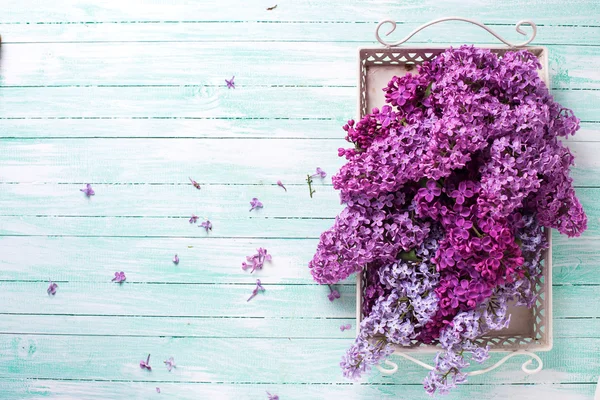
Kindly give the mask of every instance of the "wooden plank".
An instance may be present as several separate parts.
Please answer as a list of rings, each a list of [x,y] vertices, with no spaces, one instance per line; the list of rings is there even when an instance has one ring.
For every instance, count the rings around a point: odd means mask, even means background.
[[[347,318],[233,318],[229,317],[219,318],[170,317],[112,316],[46,315],[28,315],[3,314],[0,334],[76,336],[98,336],[167,337],[212,338],[319,338],[326,339],[355,338],[356,321],[355,317]],[[553,334],[555,338],[569,338],[574,339],[600,337],[600,318],[554,318]],[[340,331],[340,325],[351,324],[352,330]]]
[[[222,87],[190,86],[192,87],[68,87],[36,88],[6,87],[0,88],[0,100],[3,104],[0,114],[0,118],[95,117],[102,118],[129,117],[244,118],[333,118],[345,114],[353,115],[355,107],[356,89],[349,87],[241,87],[233,90]],[[591,102],[593,92],[577,92]]]
[[[600,266],[600,254],[597,253],[600,246],[600,238],[592,236],[588,238],[569,239],[555,234],[553,237],[553,282],[559,284],[600,284],[600,277],[598,273]],[[597,217],[593,214],[591,223],[597,222]]]
[[[98,315],[118,315],[202,317],[293,317],[297,318],[310,317],[351,318],[355,315],[355,294],[353,285],[338,285],[343,299],[333,302],[327,301],[328,288],[317,285],[285,285],[275,284],[265,285],[266,292],[251,301],[246,302],[254,287],[255,277],[240,270],[239,275],[246,274],[247,284],[138,284],[130,282],[122,284],[91,282],[65,282],[57,280],[60,288],[56,296],[48,296],[46,292],[47,282],[0,282],[0,313],[23,314]],[[600,317],[600,298],[595,295],[598,291],[598,285],[578,286],[557,286],[553,288],[554,317],[577,317],[581,318]],[[317,298],[318,303],[308,308],[309,300]],[[175,265],[165,266],[165,271],[176,270]],[[189,302],[182,302],[180,298],[195,299]]]
[[[598,285],[593,285],[577,286],[572,285],[556,286],[553,287],[553,312],[555,317],[576,317],[583,318],[596,317],[600,316],[600,299],[597,295],[599,289]]]
[[[332,218],[342,210],[339,200],[339,194],[330,184],[321,184],[317,181],[316,189],[319,194],[310,197],[307,183],[288,185],[286,192],[273,181],[271,185],[207,185],[197,193],[191,184],[173,185],[119,185],[101,184],[92,186],[97,194],[88,200],[80,190],[83,186],[70,184],[3,184],[0,193],[0,215],[19,215],[23,216],[46,215],[77,216],[118,216],[143,217],[147,216],[189,219],[192,213],[204,219],[213,217],[247,219],[256,215],[269,218],[299,217],[306,218]],[[249,212],[252,197],[258,197],[266,206],[262,209]],[[187,224],[195,228],[199,224]]]
[[[267,392],[279,395],[281,399],[291,400],[298,399],[326,399],[341,398],[351,400],[394,399],[427,399],[421,384],[377,384],[365,383],[321,384],[269,384],[253,383],[249,384],[191,383],[172,383],[108,381],[80,381],[37,379],[9,379],[0,381],[0,389],[7,398],[29,399],[34,398],[70,398],[75,397],[93,400],[103,400],[115,398],[141,399],[150,398],[156,395],[156,387],[160,387],[161,395],[183,400],[214,399],[232,400],[241,398],[251,400],[264,400]],[[482,399],[486,398],[520,400],[529,400],[541,395],[545,399],[578,400],[588,400],[594,395],[595,384],[567,384],[510,385],[472,385],[466,384],[443,398],[450,400],[470,398]]]
[[[189,220],[192,213],[199,216],[199,220],[216,218],[234,219],[267,218],[334,218],[343,208],[339,200],[339,192],[335,190],[326,178],[323,182],[315,182],[316,191],[311,199],[306,182],[286,185],[287,192],[274,182],[259,184],[237,184],[233,185],[219,184],[206,185],[199,192],[190,183],[174,184],[95,184],[93,187],[96,193],[94,197],[87,198],[80,190],[86,186],[80,184],[32,183],[2,184],[0,194],[0,216],[123,217],[156,217]],[[600,194],[600,188],[576,187],[576,193],[589,215],[589,225],[593,230],[598,224],[600,209],[596,201]],[[256,196],[266,205],[262,208],[249,212],[249,200]],[[595,230],[590,235],[598,236]],[[199,224],[191,224],[187,225],[194,227]]]
[[[116,269],[126,271],[127,282],[146,283],[250,283],[255,274],[264,284],[315,284],[307,266],[315,251],[318,239],[217,239],[137,238],[28,237],[0,237],[0,280],[38,281],[51,277],[55,280],[86,283],[96,282],[105,283],[112,279]],[[273,257],[273,262],[267,262],[262,270],[251,275],[240,268],[247,255],[255,254],[258,247],[265,247]],[[176,252],[180,258],[180,264],[173,267],[171,260]]]
[[[0,86],[70,86],[123,85],[196,85],[223,86],[226,78],[236,75],[237,87],[258,86],[304,85],[313,86],[357,86],[356,43],[297,43],[293,44],[273,42],[248,44],[235,42],[231,43],[121,43],[36,43],[24,45],[6,44],[2,46],[3,75]],[[551,87],[562,89],[600,89],[600,72],[593,66],[600,63],[600,46],[549,46],[549,63],[552,80]],[[330,68],[334,60],[337,68]],[[204,62],[209,59],[220,62]],[[98,74],[98,68],[102,69],[102,74]]]
[[[274,261],[257,274],[264,283],[314,283],[307,267],[308,263],[315,251],[318,239],[217,239],[140,238],[132,237],[128,238],[46,237],[17,237],[0,237],[0,280],[39,280],[51,276],[59,280],[74,282],[106,282],[117,269],[126,271],[129,282],[230,283],[246,283],[248,277],[240,272],[240,265],[246,255],[254,254],[256,248],[265,246],[274,256]],[[555,233],[553,241],[553,282],[560,285],[577,284],[600,284],[600,278],[597,272],[600,267],[600,258],[597,253],[600,243],[598,239],[567,239]],[[184,259],[170,274],[165,274],[165,263],[176,250]],[[26,256],[22,249],[27,249]]]
[[[266,340],[270,338],[311,338],[316,339],[355,338],[355,328],[341,332],[340,326],[347,324],[355,325],[355,318],[248,318],[244,317],[234,318],[156,317],[134,317],[54,315],[21,315],[3,314],[0,335],[16,333],[21,334],[47,335],[106,336],[161,337],[231,338],[262,338]],[[591,320],[568,320],[577,322]]]
[[[330,182],[330,176],[344,164],[345,160],[337,156],[337,148],[348,147],[348,143],[341,139],[308,140],[220,139],[146,139],[142,141],[135,139],[76,139],[4,140],[0,152],[0,158],[3,163],[0,173],[0,182],[97,184],[110,183],[164,183],[189,185],[189,177],[194,177],[200,184],[240,184],[271,185],[278,180],[288,184],[304,185],[307,174],[319,166],[329,173],[324,182]],[[600,186],[600,159],[596,156],[600,150],[600,142],[570,142],[566,142],[576,158],[576,164],[571,173],[577,186]],[[208,187],[194,193],[200,199],[204,198],[210,190]]]
[[[29,139],[60,138],[209,138],[291,138],[314,139],[342,139],[346,134],[341,128],[346,122],[347,118],[340,117],[329,119],[314,120],[308,119],[51,119],[0,119],[0,139],[18,138]],[[568,141],[600,141],[600,124],[582,122],[580,131]],[[345,141],[342,146],[350,146]]]
[[[352,117],[356,104],[356,90],[352,87],[241,87],[235,90],[222,87],[191,86],[187,87],[52,87],[48,88],[28,87],[0,87],[0,100],[4,103],[0,113],[0,118],[61,118],[65,117],[110,118],[265,118],[335,118]],[[556,101],[573,110],[583,122],[600,122],[597,110],[600,103],[600,91],[590,90],[558,90],[553,92]],[[262,99],[258,104],[255,99]]]
[[[288,1],[281,2],[275,10],[269,11],[265,9],[273,5],[272,1],[263,0],[250,4],[246,7],[239,7],[239,2],[232,0],[224,0],[217,6],[209,2],[194,3],[193,6],[186,0],[171,1],[166,8],[163,3],[150,0],[137,1],[135,4],[116,0],[107,0],[100,5],[92,0],[60,0],[51,4],[41,4],[34,0],[6,0],[4,6],[5,11],[0,18],[1,23],[80,22],[113,21],[117,22],[148,21],[351,21],[376,21],[394,17],[406,22],[421,22],[450,15],[470,15],[476,7],[478,19],[489,22],[513,24],[522,19],[533,17],[538,24],[556,24],[558,19],[563,24],[599,25],[600,21],[598,4],[594,1],[578,0],[568,4],[557,0],[544,1],[542,8],[538,2],[524,2],[517,0],[509,0],[490,7],[482,7],[480,3],[473,0],[465,1],[453,0],[441,3],[434,0],[425,0],[405,2],[396,2],[389,0],[377,0],[370,3],[372,7],[366,7],[358,0],[336,0],[325,3],[316,3],[305,0],[292,2]]]
[[[0,368],[4,379],[27,378],[105,380],[157,382],[229,383],[257,381],[257,375],[262,383],[347,383],[340,373],[339,360],[352,341],[348,339],[291,339],[215,338],[145,338],[125,337],[117,339],[112,337],[65,336],[1,335],[0,340]],[[556,339],[553,351],[539,353],[545,367],[540,373],[528,376],[519,369],[525,358],[512,358],[495,373],[469,377],[470,384],[596,383],[600,360],[597,355],[600,350],[600,339]],[[397,359],[402,365],[402,373],[387,377],[374,372],[365,381],[371,383],[420,384],[426,373],[420,366]],[[172,355],[178,367],[169,373],[160,363]],[[152,372],[140,369],[138,362],[151,353]],[[424,354],[416,357],[431,364],[434,354]],[[505,355],[494,353],[488,365]],[[571,357],[576,350],[578,357]]]
[[[336,140],[302,140],[224,139],[220,140],[200,139],[149,139],[142,141],[134,139],[33,140],[5,140],[0,150],[0,157],[3,163],[0,173],[0,182],[16,182],[125,183],[175,183],[187,185],[192,195],[200,201],[212,191],[208,185],[203,189],[195,190],[189,183],[189,177],[193,177],[202,185],[216,183],[248,183],[256,185],[271,185],[279,180],[287,184],[305,184],[306,175],[313,172],[318,165],[330,174],[339,169],[345,160],[337,156],[337,149],[349,145],[341,138]],[[243,202],[245,208],[250,198]],[[328,176],[323,182],[331,182]],[[102,194],[97,192],[96,198]]]
[[[571,338],[574,340],[581,338],[593,338],[598,336],[600,332],[600,318],[553,318],[553,336],[559,338]]]
[[[350,318],[355,315],[355,288],[351,285],[337,285],[342,299],[331,302],[327,300],[328,287],[315,284],[305,285],[286,285],[264,284],[265,292],[258,295],[250,301],[246,301],[255,287],[256,276],[240,270],[239,274],[247,277],[247,284],[137,284],[130,282],[123,283],[63,282],[57,280],[60,289],[54,297],[46,294],[47,282],[0,282],[0,313],[22,314],[103,315],[206,317],[287,317],[302,318],[307,317]],[[165,263],[165,273],[172,273],[178,268],[169,261]],[[307,307],[311,299],[319,302],[311,307]]]
[[[96,237],[125,237],[160,238],[173,237],[182,238],[169,249],[164,249],[165,253],[184,253],[190,245],[194,245],[192,239],[201,239],[209,242],[215,238],[292,238],[297,239],[312,238],[318,238],[321,233],[333,225],[333,219],[269,219],[260,217],[259,212],[251,218],[246,219],[210,218],[214,229],[208,234],[199,228],[190,227],[186,218],[166,218],[88,217],[0,217],[0,236],[73,236]]]
[[[393,17],[390,14],[372,21],[353,21],[362,14],[362,10],[350,19],[337,21],[215,21],[211,22],[191,21],[107,23],[86,22],[72,23],[1,24],[3,44],[26,43],[113,42],[202,42],[215,43],[242,42],[251,48],[263,42],[287,42],[290,47],[307,42],[315,43],[328,42],[344,42],[351,43],[355,46],[380,46],[374,35],[377,24],[380,20]],[[431,26],[410,39],[409,44],[425,45],[438,44],[501,44],[498,40],[478,27],[459,22],[447,23]],[[560,45],[565,47],[578,45],[593,46],[597,45],[600,39],[600,32],[595,25],[565,25],[553,23],[548,25],[539,24],[537,34],[533,44],[538,45]],[[519,18],[512,19],[507,23],[494,23],[489,26],[510,41],[519,42],[523,41],[523,37],[515,32],[514,25]],[[398,22],[397,30],[387,40],[397,40],[434,17],[428,16],[418,22]],[[397,18],[411,17],[412,13],[397,16]],[[539,23],[536,12],[535,22]],[[227,57],[224,53],[218,57]],[[481,19],[486,24],[489,20]]]
[[[309,119],[289,119],[284,119],[92,119],[56,119],[52,120],[28,119],[0,119],[0,138],[108,138],[112,137],[161,138],[234,138],[282,138],[341,139],[346,135],[342,128],[347,119],[339,118],[313,120]],[[598,124],[589,124],[585,127],[588,132],[577,137],[600,137]]]
[[[99,238],[75,237],[31,237],[7,236],[0,238],[0,252],[3,256],[0,260],[0,278],[6,280],[35,280],[51,275],[57,279],[69,281],[104,282],[119,268],[126,271],[131,282],[176,282],[199,283],[205,282],[228,283],[246,282],[247,276],[238,274],[240,265],[245,255],[254,254],[256,248],[263,246],[274,254],[274,260],[260,274],[260,278],[266,283],[313,283],[306,267],[316,248],[318,232],[310,239],[241,239],[165,238],[130,237],[122,238],[103,237]],[[597,271],[600,266],[600,259],[597,253],[600,243],[599,238],[568,239],[555,233],[553,241],[553,253],[554,283],[559,284],[600,284],[600,278]],[[175,274],[164,274],[164,263],[176,251],[185,256],[184,261],[179,264]],[[297,229],[296,224],[288,222],[289,233]],[[29,250],[24,264],[23,248]],[[83,264],[72,260],[87,260]]]
[[[0,238],[0,280],[39,280],[51,276],[59,280],[74,282],[106,282],[117,269],[126,271],[129,282],[228,283],[247,283],[247,276],[240,273],[240,265],[246,255],[254,254],[257,247],[266,247],[275,257],[259,274],[264,283],[314,283],[306,267],[316,248],[319,232],[315,231],[313,239],[216,239],[206,240],[202,238],[94,237],[31,237],[5,236]],[[600,243],[599,238],[583,239],[568,239],[555,233],[553,241],[553,280],[555,284],[600,284],[600,278],[597,272],[600,267],[600,259],[597,253]],[[183,259],[173,273],[165,274],[165,260],[169,260],[175,252],[179,252]],[[288,223],[288,232],[294,232],[297,228],[296,223]],[[28,249],[26,257],[23,252],[24,248]]]

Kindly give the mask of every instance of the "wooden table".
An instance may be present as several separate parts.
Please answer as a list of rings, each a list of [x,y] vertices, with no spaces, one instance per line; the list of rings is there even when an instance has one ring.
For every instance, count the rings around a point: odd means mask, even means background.
[[[340,325],[354,322],[354,282],[340,284],[341,300],[327,301],[328,288],[313,284],[307,266],[320,236],[341,209],[329,177],[342,165],[336,150],[345,144],[340,126],[356,112],[356,47],[373,45],[376,22],[389,16],[400,21],[398,37],[426,21],[451,14],[474,18],[490,24],[505,37],[517,40],[512,25],[519,19],[530,18],[540,25],[536,44],[549,46],[552,90],[557,100],[581,117],[581,132],[568,144],[577,157],[574,179],[589,217],[589,230],[575,241],[554,234],[554,350],[541,354],[546,368],[538,375],[526,376],[518,369],[524,360],[514,359],[494,373],[472,378],[448,399],[590,399],[600,372],[600,127],[600,7],[596,1],[507,1],[486,5],[473,0],[442,2],[436,0],[363,2],[356,0],[307,1],[273,0],[198,2],[186,0],[54,0],[3,0],[0,15],[0,261],[0,398],[113,399],[267,399],[266,390],[283,399],[427,399],[421,385],[425,372],[417,366],[402,362],[400,374],[385,378],[377,372],[356,385],[342,378],[338,363],[355,332],[340,332]],[[411,43],[495,43],[486,32],[462,23],[448,23],[419,34]],[[275,260],[253,275],[241,270],[241,262],[260,245],[272,253]],[[318,166],[330,173],[311,199],[304,178]],[[192,213],[211,220],[215,228],[209,234],[188,221]],[[257,277],[267,290],[247,303]],[[251,197],[258,197],[265,205],[263,210],[248,212]],[[78,190],[91,182],[97,194],[89,200]],[[110,283],[116,270],[127,273],[126,284]],[[56,296],[47,295],[48,278],[60,285]],[[150,353],[152,371],[141,370],[138,363]],[[178,367],[169,373],[162,362],[172,355]],[[225,80],[235,75],[236,89],[226,89]],[[191,187],[188,176],[202,183],[201,191]],[[288,188],[287,193],[275,184],[280,178]],[[178,253],[179,266],[170,261]]]

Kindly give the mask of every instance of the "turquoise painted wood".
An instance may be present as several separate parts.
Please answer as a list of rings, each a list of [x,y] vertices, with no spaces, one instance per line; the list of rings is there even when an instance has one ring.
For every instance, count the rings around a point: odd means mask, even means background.
[[[324,229],[328,228],[341,207],[329,177],[317,184],[313,200],[303,179],[319,165],[331,175],[342,165],[336,150],[345,144],[340,126],[354,114],[356,99],[356,47],[375,45],[373,31],[380,18],[398,18],[398,36],[433,18],[459,14],[489,23],[509,39],[518,39],[512,24],[528,17],[539,23],[537,44],[549,46],[551,88],[558,101],[573,109],[582,120],[582,131],[567,143],[577,158],[573,175],[579,196],[589,216],[589,230],[578,240],[553,235],[554,350],[541,355],[546,367],[539,375],[525,376],[519,369],[522,360],[513,359],[495,373],[474,377],[448,399],[590,399],[600,372],[600,160],[600,27],[600,3],[590,0],[570,2],[509,0],[487,5],[477,1],[397,0],[334,0],[325,2],[278,0],[171,1],[4,0],[0,14],[0,266],[0,398],[13,399],[266,399],[266,390],[286,399],[427,399],[420,385],[424,371],[414,364],[402,363],[403,373],[388,378],[377,373],[355,384],[340,377],[338,359],[352,340],[354,331],[339,332],[340,324],[354,324],[355,292],[351,278],[340,285],[341,299],[331,304],[327,299],[328,288],[315,285],[306,266]],[[431,28],[413,38],[415,44],[495,43],[484,31],[458,22]],[[254,275],[241,270],[241,261],[261,245],[273,253],[274,260]],[[210,233],[187,221],[192,213],[214,222]],[[246,303],[257,277],[262,280],[267,292]],[[266,204],[263,210],[249,212],[249,200],[256,195]],[[86,183],[93,183],[97,194],[89,200],[78,190]],[[114,272],[124,270],[128,281],[120,286],[110,282]],[[141,370],[137,363],[150,352],[153,372]],[[45,294],[49,277],[60,285],[56,297]],[[174,356],[178,367],[169,373],[161,361]],[[237,89],[226,90],[223,79],[236,75]],[[202,183],[199,192],[189,184],[188,176]],[[287,193],[275,184],[279,178],[287,185]],[[181,259],[179,266],[170,262],[175,252]]]

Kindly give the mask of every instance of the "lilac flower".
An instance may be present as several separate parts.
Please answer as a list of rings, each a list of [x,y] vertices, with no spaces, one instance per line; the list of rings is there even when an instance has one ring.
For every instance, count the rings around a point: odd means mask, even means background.
[[[277,185],[281,187],[287,192],[287,189],[286,188],[281,181],[282,180],[278,180],[277,183]]]
[[[84,194],[88,197],[95,195],[95,191],[92,188],[91,184],[86,184],[86,188],[84,189],[80,189],[81,192],[86,193]]]
[[[200,190],[201,188],[200,184],[197,181],[193,180],[190,176],[189,179],[191,183],[196,189]]]
[[[474,195],[474,191],[472,190],[474,185],[470,182],[461,181],[459,185],[458,189],[451,192],[450,196],[456,199],[456,204],[463,204],[466,198],[470,198]]]
[[[120,272],[115,272],[114,277],[112,280],[113,282],[120,283],[124,282],[126,279],[125,273],[122,271]]]
[[[190,219],[189,218],[189,223],[191,224],[196,223],[199,217],[193,214],[192,215]]]
[[[245,270],[252,268],[250,272],[254,272],[255,270],[259,270],[263,268],[265,262],[267,261],[272,262],[272,256],[268,253],[267,249],[261,248],[257,248],[257,253],[251,256],[247,256],[246,259],[247,262],[242,262],[242,269]]]
[[[279,396],[275,394],[271,395],[268,391],[266,392],[268,396],[268,400],[279,400]]]
[[[48,294],[51,295],[55,295],[57,291],[58,287],[58,285],[50,280],[49,281],[49,285],[47,291]]]
[[[257,295],[259,291],[262,292],[266,291],[265,290],[261,283],[260,279],[257,279],[256,282],[256,287],[253,291],[251,296],[247,299],[247,303],[249,301]]]
[[[395,118],[396,116],[392,109],[389,105],[385,105],[377,115],[378,118],[381,123],[383,128],[385,128],[389,126]]]
[[[252,199],[250,203],[251,207],[249,211],[260,208],[263,208],[263,203],[259,201],[259,199],[255,197],[255,198]]]
[[[178,265],[180,260],[179,259],[178,255],[176,254],[175,254],[172,261],[175,265]]]
[[[439,186],[438,188],[437,182],[432,180],[428,180],[425,188],[419,189],[419,195],[423,196],[427,202],[432,202],[434,198],[440,196],[441,194],[441,190]]]
[[[316,173],[310,176],[313,177],[317,177],[317,176],[321,178],[322,179],[326,177],[327,175],[325,171],[324,171],[319,167],[316,168]]]
[[[199,226],[205,229],[207,233],[212,230],[212,224],[210,220],[206,220],[206,221],[201,223]]]
[[[351,148],[337,150],[348,161],[331,180],[346,208],[339,214],[331,228],[321,234],[317,252],[308,265],[315,280],[322,284],[334,284],[357,272],[365,274],[363,296],[363,318],[357,339],[341,360],[344,376],[355,379],[392,353],[394,345],[439,344],[442,349],[435,358],[435,369],[425,378],[424,387],[428,393],[445,393],[466,380],[465,368],[472,362],[482,362],[488,358],[488,349],[476,344],[475,339],[506,327],[510,320],[507,310],[509,300],[530,308],[536,301],[536,283],[542,272],[542,252],[546,245],[541,227],[553,228],[569,236],[578,236],[587,228],[587,217],[575,193],[569,171],[575,158],[559,138],[572,136],[579,129],[579,119],[555,101],[536,71],[541,67],[536,56],[525,50],[505,52],[500,59],[497,54],[471,46],[449,49],[418,67],[418,73],[392,78],[384,90],[387,104],[356,121],[350,120],[343,128]],[[321,174],[306,175],[312,198],[312,179]],[[330,300],[337,298],[330,287]]]
[[[228,89],[235,89],[235,85],[234,80],[235,76],[234,76],[229,80],[225,79],[226,83]]]
[[[141,360],[139,364],[141,369],[146,369],[149,371],[153,370],[149,364],[150,354],[148,354],[148,356],[146,360]]]
[[[168,360],[164,361],[164,365],[165,364],[168,371],[171,372],[172,368],[174,368],[176,367],[173,356],[172,358],[171,356]]]
[[[328,294],[328,298],[330,302],[332,302],[336,299],[339,299],[340,297],[340,293],[330,285],[328,285],[329,289],[330,289],[330,293]]]
[[[345,325],[341,325],[340,327],[340,331],[350,330],[351,328],[351,324],[347,324]]]

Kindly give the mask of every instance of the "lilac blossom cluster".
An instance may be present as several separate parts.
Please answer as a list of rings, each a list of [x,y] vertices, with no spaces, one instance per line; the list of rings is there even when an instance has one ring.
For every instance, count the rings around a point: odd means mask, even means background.
[[[441,237],[441,230],[435,227],[428,236],[413,253],[404,253],[400,260],[368,271],[375,278],[370,280],[365,289],[368,293],[372,287],[381,287],[382,293],[373,303],[365,303],[363,311],[365,316],[360,325],[360,332],[355,342],[342,359],[341,365],[344,375],[349,378],[356,378],[384,359],[394,351],[393,345],[407,346],[419,338],[421,330],[437,311],[438,300],[433,289],[438,285],[439,275],[431,261],[431,257],[435,252]]]
[[[315,255],[308,265],[315,280],[322,284],[333,284],[364,268],[363,316],[358,337],[341,362],[345,376],[355,378],[393,352],[395,346],[408,346],[416,343],[437,344],[442,350],[435,359],[436,366],[423,383],[428,393],[444,393],[467,378],[464,369],[471,361],[482,362],[489,357],[477,338],[508,325],[507,302],[532,308],[536,301],[535,284],[541,273],[540,259],[547,245],[542,230],[552,228],[571,237],[580,235],[587,227],[586,216],[574,190],[569,172],[574,157],[559,139],[571,136],[579,129],[579,121],[572,112],[556,103],[536,71],[541,67],[536,57],[527,51],[507,51],[501,58],[488,50],[465,46],[447,50],[419,67],[418,74],[393,78],[384,89],[387,104],[356,122],[351,119],[343,128],[354,147],[337,151],[348,161],[332,179],[345,207],[331,228],[322,234]]]
[[[470,355],[471,360],[480,363],[488,359],[489,346],[482,346],[477,343],[478,338],[491,332],[507,327],[510,321],[510,315],[507,315],[508,303],[510,301],[517,305],[532,307],[536,299],[534,278],[542,273],[541,259],[543,250],[548,247],[542,228],[532,214],[520,218],[517,222],[517,237],[521,242],[521,247],[525,256],[526,272],[522,278],[510,283],[498,286],[490,298],[479,304],[475,309],[460,312],[453,318],[452,323],[442,330],[438,340],[443,350],[436,355],[435,362],[435,369],[429,373],[424,382],[425,390],[430,394],[438,393],[445,394],[457,384],[466,381],[466,373],[462,370],[469,366],[466,356]]]

